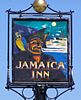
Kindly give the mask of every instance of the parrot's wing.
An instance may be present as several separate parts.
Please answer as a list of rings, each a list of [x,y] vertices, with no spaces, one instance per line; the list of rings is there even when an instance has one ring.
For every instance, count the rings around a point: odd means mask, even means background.
[[[24,45],[22,41],[20,40],[22,39],[17,39],[16,42],[17,47],[22,51],[25,51]]]
[[[27,46],[27,44],[26,39],[23,37],[22,36],[22,40],[25,50]]]

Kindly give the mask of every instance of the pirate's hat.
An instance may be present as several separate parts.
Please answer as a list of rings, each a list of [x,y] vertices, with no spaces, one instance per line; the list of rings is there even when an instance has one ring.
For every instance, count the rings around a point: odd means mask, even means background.
[[[46,41],[45,40],[49,33],[45,33],[46,28],[42,28],[44,29],[41,29],[36,32],[31,34],[27,37],[27,41],[29,41],[34,38],[38,38],[37,37],[41,39],[42,41]]]

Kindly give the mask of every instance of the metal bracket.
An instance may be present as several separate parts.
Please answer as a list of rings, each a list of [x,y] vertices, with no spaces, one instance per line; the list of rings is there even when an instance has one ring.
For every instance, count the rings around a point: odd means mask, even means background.
[[[70,90],[71,90],[71,91],[75,88],[71,87],[67,89],[60,93],[59,92],[57,88],[55,88],[56,92],[56,96],[51,98],[52,97],[50,97],[47,95],[46,95],[48,99],[49,100],[57,100],[58,98],[59,97]]]
[[[5,87],[7,88],[5,89],[11,90],[16,93],[24,99],[22,100],[27,100],[32,99],[35,95],[34,94],[30,97],[26,97],[24,93],[24,90],[27,88],[22,88],[21,94],[19,91],[18,91],[12,88]],[[32,90],[33,91],[33,87]],[[35,92],[33,92],[33,93],[34,93]]]
[[[59,92],[57,88],[53,88],[56,90],[56,96],[51,98],[51,96],[50,98],[46,92],[48,88],[47,86],[38,86],[36,85],[33,89],[32,87],[33,95],[30,97],[26,97],[24,93],[24,90],[28,88],[23,88],[21,93],[16,90],[15,89],[6,87],[6,89],[8,89],[9,91],[9,89],[16,93],[24,99],[22,100],[27,100],[31,99],[36,100],[47,100],[45,99],[52,100],[57,100],[58,98],[59,97],[70,90],[72,91],[74,88],[72,87],[69,88],[60,93]],[[35,98],[34,99],[34,97],[35,97]]]

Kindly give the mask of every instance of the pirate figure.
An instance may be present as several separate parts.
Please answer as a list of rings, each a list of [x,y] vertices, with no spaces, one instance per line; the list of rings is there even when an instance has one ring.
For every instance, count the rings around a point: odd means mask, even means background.
[[[47,28],[42,29],[38,31],[28,35],[29,36],[25,36],[26,42],[26,49],[25,50],[23,49],[24,50],[15,55],[16,57],[14,58],[18,60],[19,57],[20,60],[31,61],[37,61],[35,62],[40,63],[40,61],[46,62],[49,61],[54,61],[56,60],[52,57],[47,55],[42,52],[42,48],[45,46],[46,36],[47,38],[48,34],[49,33],[45,34],[44,33],[46,29]]]

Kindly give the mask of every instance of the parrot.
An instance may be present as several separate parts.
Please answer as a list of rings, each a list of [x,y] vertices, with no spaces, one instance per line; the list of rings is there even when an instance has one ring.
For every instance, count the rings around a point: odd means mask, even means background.
[[[15,33],[16,38],[15,42],[17,47],[22,51],[26,51],[26,40],[23,36],[22,38],[22,35],[18,32]]]

